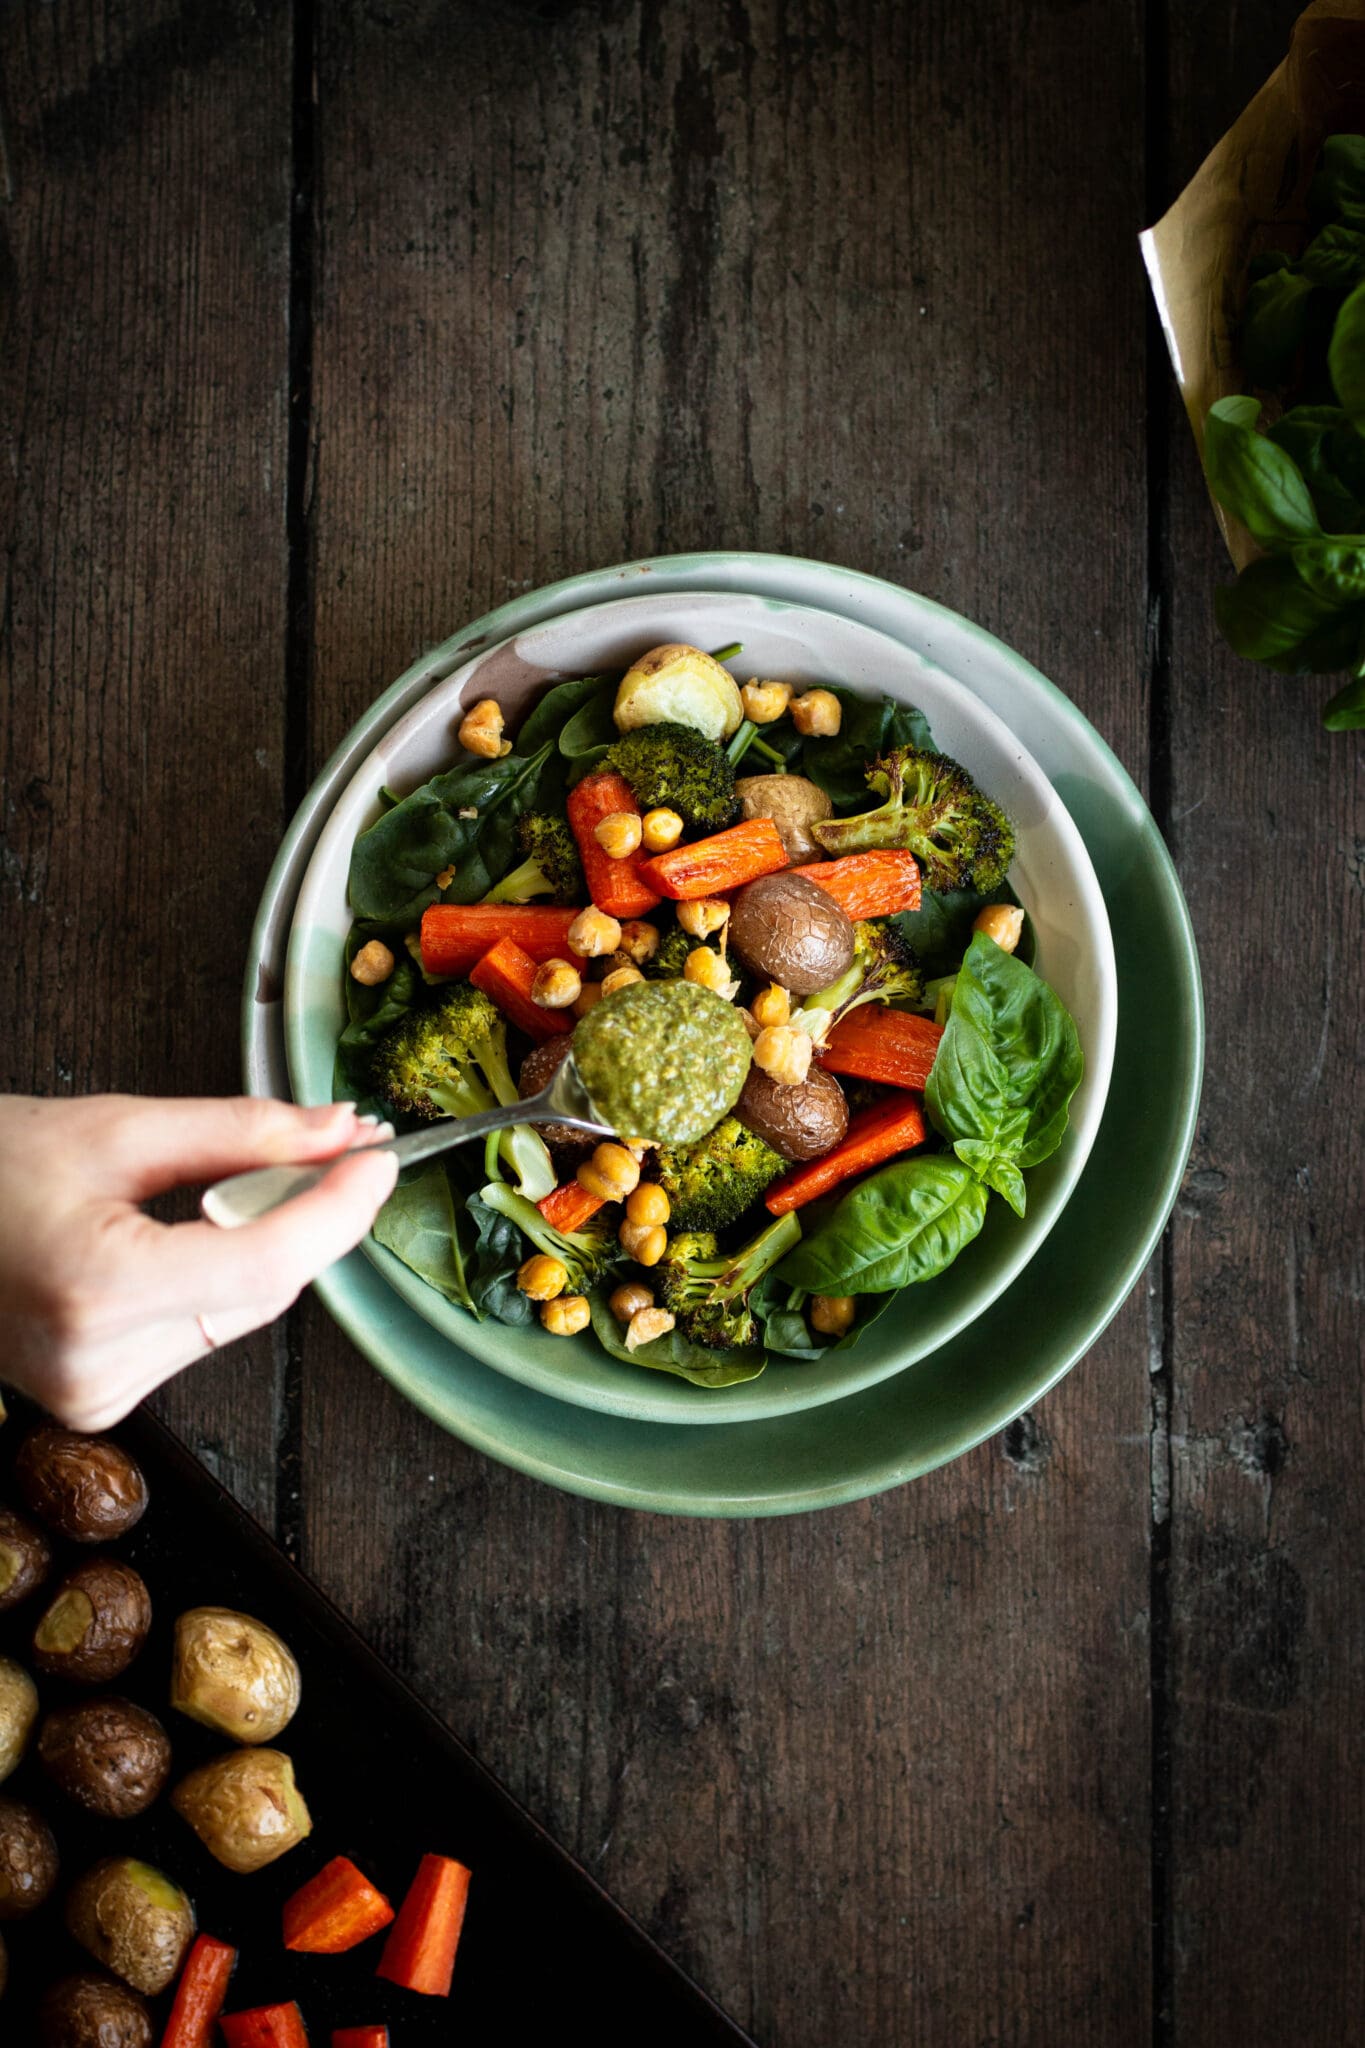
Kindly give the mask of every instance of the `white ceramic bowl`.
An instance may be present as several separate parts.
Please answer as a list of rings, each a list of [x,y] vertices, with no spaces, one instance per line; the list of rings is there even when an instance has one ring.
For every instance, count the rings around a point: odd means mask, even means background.
[[[319,837],[300,890],[287,957],[284,1008],[291,1087],[304,1104],[329,1099],[335,1042],[344,1022],[343,947],[351,919],[345,888],[352,844],[379,813],[381,786],[404,794],[455,759],[461,707],[490,694],[502,704],[510,732],[550,680],[624,667],[648,647],[674,640],[713,648],[740,641],[744,652],[728,665],[738,677],[779,676],[803,684],[822,681],[919,705],[941,749],[957,758],[1014,819],[1018,837],[1011,881],[1036,930],[1036,965],[1075,1017],[1087,1066],[1059,1153],[1028,1175],[1029,1212],[1022,1222],[995,1200],[983,1232],[948,1272],[921,1288],[909,1288],[856,1346],[810,1363],[774,1358],[759,1380],[714,1391],[611,1359],[588,1332],[574,1340],[472,1319],[371,1242],[365,1252],[399,1295],[454,1344],[507,1375],[556,1398],[640,1420],[705,1423],[760,1419],[835,1400],[908,1367],[956,1335],[1008,1287],[1049,1233],[1075,1185],[1097,1131],[1109,1083],[1116,1026],[1116,965],[1103,897],[1081,838],[1046,776],[1002,720],[945,671],[882,633],[832,613],[722,591],[623,598],[566,614],[490,648],[439,682],[383,738],[354,774]]]

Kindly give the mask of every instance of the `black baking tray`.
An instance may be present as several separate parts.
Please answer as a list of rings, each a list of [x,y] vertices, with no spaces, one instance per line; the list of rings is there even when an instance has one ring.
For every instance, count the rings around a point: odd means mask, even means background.
[[[136,1456],[147,1477],[151,1502],[140,1525],[109,1550],[137,1567],[151,1591],[155,1619],[146,1649],[124,1677],[108,1687],[156,1711],[173,1739],[176,1776],[226,1747],[220,1738],[168,1710],[172,1622],[190,1605],[223,1604],[260,1617],[288,1640],[303,1670],[303,1704],[275,1745],[290,1753],[315,1826],[309,1840],[263,1871],[241,1877],[218,1866],[163,1797],[147,1814],[127,1822],[94,1821],[74,1810],[50,1787],[31,1753],[3,1790],[36,1803],[54,1829],[62,1859],[62,1881],[45,1908],[3,1930],[10,1954],[10,1991],[0,2004],[0,2043],[17,2048],[37,2041],[34,2013],[41,1990],[57,1976],[89,1962],[62,1927],[64,1884],[102,1854],[130,1853],[160,1866],[190,1892],[201,1928],[240,1949],[228,2010],[295,1999],[317,2048],[327,2048],[332,2027],[387,2022],[394,2048],[440,2041],[528,2043],[554,2040],[562,2029],[584,2032],[596,2048],[753,2043],[645,1934],[373,1653],[340,1614],[164,1426],[143,1411],[110,1434]],[[282,1948],[282,1901],[336,1854],[347,1854],[397,1905],[426,1850],[456,1857],[474,1873],[451,1997],[439,2000],[405,1991],[374,1976],[383,1936],[339,1957],[292,1956]],[[27,1664],[26,1646],[45,1597],[41,1592],[0,1621],[0,1650]],[[0,1498],[19,1506],[8,1468],[30,1417],[17,1405],[0,1437]],[[44,1707],[76,1690],[38,1680]],[[159,2040],[170,1993],[152,2002]],[[74,1546],[58,1555],[58,1570],[91,1551]]]

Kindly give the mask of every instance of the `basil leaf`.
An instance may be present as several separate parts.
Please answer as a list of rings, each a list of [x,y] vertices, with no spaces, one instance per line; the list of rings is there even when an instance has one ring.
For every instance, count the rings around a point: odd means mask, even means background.
[[[670,1373],[703,1388],[722,1388],[756,1379],[768,1363],[765,1352],[757,1347],[738,1347],[722,1352],[691,1344],[677,1327],[633,1351],[626,1348],[623,1329],[612,1314],[600,1288],[589,1293],[593,1332],[611,1356],[629,1364]]]
[[[1365,675],[1358,675],[1331,698],[1322,712],[1322,724],[1330,731],[1365,729]]]
[[[1365,598],[1365,544],[1350,546],[1328,542],[1303,544],[1292,549],[1291,558],[1302,582],[1317,596],[1341,607]]]
[[[1315,288],[1313,281],[1291,268],[1279,268],[1249,288],[1238,340],[1241,363],[1249,382],[1270,389],[1285,383],[1308,333],[1309,303]]]
[[[438,1162],[396,1188],[380,1210],[373,1226],[374,1238],[447,1299],[479,1316],[479,1312],[466,1281],[465,1256],[460,1240],[461,1212],[457,1210],[444,1167]]]
[[[1365,227],[1365,135],[1337,134],[1326,138],[1317,172],[1308,195],[1309,210],[1318,219],[1337,215],[1348,225]]]
[[[548,743],[530,756],[515,752],[495,761],[474,760],[429,780],[384,814],[358,837],[352,850],[348,887],[351,905],[358,917],[409,927],[436,898],[459,903],[477,902],[512,864],[516,850],[516,821],[524,811],[548,799],[560,771],[547,775],[553,753]],[[450,864],[457,869],[448,889],[438,890],[434,877]]]
[[[558,745],[562,734],[568,724],[583,707],[605,691],[609,693],[609,701],[614,699],[616,681],[598,675],[564,681],[551,687],[538,701],[521,726],[517,740],[517,750],[523,754],[533,754],[546,745]]]
[[[985,1187],[961,1162],[948,1156],[916,1155],[881,1169],[856,1186],[836,1204],[830,1216],[800,1242],[775,1269],[780,1280],[813,1293],[851,1295],[877,1293],[929,1280],[946,1269],[981,1229],[988,1199]]]
[[[1230,397],[1216,401],[1207,415],[1205,426],[1204,463],[1210,487],[1218,501],[1243,521],[1256,540],[1263,546],[1321,537],[1310,493],[1298,468],[1285,451],[1255,429],[1260,409],[1256,398]]]
[[[1242,570],[1234,584],[1217,589],[1214,594],[1215,617],[1232,650],[1246,658],[1264,661],[1293,673],[1306,672],[1295,656],[1302,643],[1332,619],[1339,607],[1303,584],[1291,556],[1281,555],[1257,559]]]
[[[838,815],[872,807],[879,801],[867,786],[866,772],[878,756],[892,747],[905,746],[933,749],[932,735],[923,714],[888,697],[862,698],[841,687],[829,686],[843,708],[839,733],[831,738],[808,737],[800,750],[800,771],[829,795]],[[774,728],[764,727],[761,736],[772,745]]]
[[[1350,293],[1337,315],[1328,352],[1328,368],[1339,400],[1359,432],[1365,433],[1365,283],[1361,283]]]
[[[1365,527],[1365,442],[1355,431],[1341,407],[1295,406],[1269,428],[1269,437],[1289,455],[1301,472],[1313,498],[1320,524],[1331,533],[1355,532]]]
[[[1315,284],[1340,290],[1348,290],[1365,278],[1365,231],[1336,223],[1321,229],[1304,251],[1298,267]]]
[[[1020,1169],[1036,1165],[1056,1151],[1067,1128],[1070,1102],[1083,1074],[1083,1059],[1074,1021],[1052,989],[1026,964],[977,933],[958,970],[951,1013],[925,1091],[926,1106],[937,1129],[952,1142],[959,1158],[1023,1214],[1024,1192]]]

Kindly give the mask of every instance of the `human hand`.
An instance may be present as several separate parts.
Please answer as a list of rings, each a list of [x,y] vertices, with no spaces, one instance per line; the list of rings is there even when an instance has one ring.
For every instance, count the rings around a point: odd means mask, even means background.
[[[56,1100],[0,1096],[0,1366],[5,1378],[74,1429],[106,1429],[174,1372],[280,1315],[315,1276],[360,1242],[396,1181],[397,1163],[387,1149],[343,1160],[314,1188],[253,1223],[228,1232],[202,1221],[165,1225],[138,1206],[160,1192],[264,1165],[319,1161],[364,1140],[367,1130],[348,1103],[307,1110],[267,1099],[160,1099],[110,1095]]]

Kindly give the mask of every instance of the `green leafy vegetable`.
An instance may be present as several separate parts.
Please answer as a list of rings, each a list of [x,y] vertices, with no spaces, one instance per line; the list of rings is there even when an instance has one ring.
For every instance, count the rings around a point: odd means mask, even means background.
[[[1361,283],[1351,292],[1337,315],[1328,352],[1328,364],[1333,384],[1342,405],[1359,432],[1365,433],[1365,283]]]
[[[779,1279],[776,1273],[770,1273],[760,1282],[751,1299],[751,1308],[762,1324],[764,1349],[769,1353],[813,1362],[829,1352],[848,1349],[858,1342],[869,1327],[884,1314],[896,1298],[894,1293],[858,1296],[856,1322],[841,1338],[827,1338],[812,1330],[805,1309],[809,1297],[803,1289],[791,1287]]]
[[[456,1204],[444,1166],[437,1161],[409,1180],[398,1185],[383,1206],[373,1225],[374,1239],[449,1300],[479,1316],[480,1312],[466,1280],[465,1255],[460,1242],[460,1222],[463,1212]]]
[[[798,763],[792,756],[799,755],[799,771],[828,794],[838,815],[865,808],[869,801],[866,774],[870,762],[891,750],[904,747],[932,749],[933,742],[927,721],[919,710],[888,698],[861,697],[842,687],[831,688],[843,708],[839,733],[831,737],[810,737],[788,757],[788,766],[797,769]],[[781,726],[764,727],[764,738],[782,747],[778,734],[787,730],[785,720]]]
[[[1273,441],[1258,432],[1256,425],[1261,409],[1258,400],[1248,397],[1229,397],[1214,402],[1205,424],[1205,465],[1211,489],[1222,505],[1240,519],[1262,546],[1321,537],[1321,531],[1308,487],[1291,457]]]
[[[633,1350],[626,1348],[623,1329],[611,1313],[602,1289],[594,1289],[589,1295],[593,1332],[611,1356],[627,1363],[673,1374],[703,1388],[723,1388],[758,1378],[768,1363],[764,1350],[757,1346],[738,1347],[718,1352],[690,1342],[678,1327]]]
[[[354,1101],[362,1105],[375,1099],[369,1071],[373,1048],[391,1025],[406,1015],[423,986],[419,970],[409,955],[398,948],[394,973],[383,983],[368,987],[354,980],[348,969],[357,952],[376,933],[359,924],[353,926],[346,940],[344,985],[349,1019],[340,1036],[334,1066],[333,1099]]]
[[[1247,296],[1240,339],[1241,362],[1248,377],[1255,385],[1273,389],[1287,378],[1308,333],[1311,300],[1316,286],[1313,279],[1284,266],[1253,285]]]
[[[946,1269],[981,1229],[987,1206],[987,1188],[962,1162],[951,1157],[916,1155],[881,1169],[853,1188],[776,1268],[778,1280],[810,1292],[837,1296],[877,1293],[932,1279]]]
[[[517,859],[517,821],[526,810],[549,808],[556,799],[562,770],[553,764],[553,748],[547,743],[530,755],[516,751],[498,760],[473,759],[427,782],[390,809],[357,838],[352,853],[348,887],[351,906],[357,917],[388,926],[409,927],[436,898],[458,903],[478,902]],[[438,889],[435,877],[450,865],[457,871],[447,889]]]

